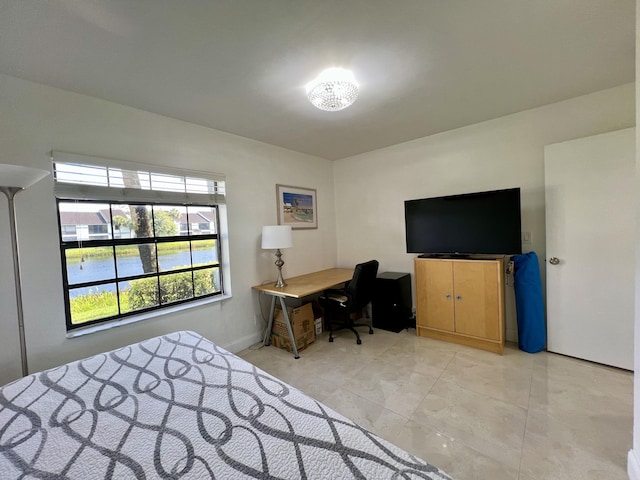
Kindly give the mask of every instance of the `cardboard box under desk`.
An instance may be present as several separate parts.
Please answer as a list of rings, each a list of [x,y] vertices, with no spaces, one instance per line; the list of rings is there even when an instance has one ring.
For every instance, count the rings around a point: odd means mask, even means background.
[[[312,305],[308,303],[299,307],[293,308],[287,308],[289,317],[298,351],[302,350],[315,341],[315,323]],[[271,335],[271,344],[279,348],[283,348],[290,352],[293,351],[283,312],[277,305],[274,314],[274,320]]]

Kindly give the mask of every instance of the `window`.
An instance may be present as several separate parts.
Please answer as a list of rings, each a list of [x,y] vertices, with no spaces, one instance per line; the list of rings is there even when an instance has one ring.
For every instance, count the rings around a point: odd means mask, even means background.
[[[61,224],[62,238],[63,241],[75,240],[76,238],[76,225]]]
[[[134,315],[223,294],[224,273],[221,264],[220,212],[224,207],[224,177],[198,172],[199,176],[183,172],[152,172],[147,168],[102,159],[103,165],[89,164],[85,158],[70,154],[54,154],[54,167],[63,274],[67,329],[72,330],[94,324],[117,321]]]
[[[89,234],[89,238],[96,239],[100,239],[98,238],[104,239],[109,238],[108,231],[108,225],[88,225]]]

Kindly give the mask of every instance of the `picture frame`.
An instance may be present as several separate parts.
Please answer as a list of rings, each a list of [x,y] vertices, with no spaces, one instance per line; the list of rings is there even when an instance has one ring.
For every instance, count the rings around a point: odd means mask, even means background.
[[[292,229],[313,229],[317,228],[317,202],[315,189],[277,184],[276,189],[277,209],[278,225],[290,225]]]

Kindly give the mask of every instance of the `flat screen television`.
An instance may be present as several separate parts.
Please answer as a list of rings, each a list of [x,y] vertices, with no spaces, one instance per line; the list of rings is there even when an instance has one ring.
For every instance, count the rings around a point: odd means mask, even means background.
[[[521,238],[520,188],[507,189],[421,199],[405,201],[406,248],[408,253],[417,253],[427,256],[463,256],[475,254],[487,254],[502,255],[522,253]]]

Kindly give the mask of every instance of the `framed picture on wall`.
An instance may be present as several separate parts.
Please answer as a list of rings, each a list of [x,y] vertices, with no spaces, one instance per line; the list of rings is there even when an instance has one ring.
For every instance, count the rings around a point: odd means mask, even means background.
[[[312,229],[317,228],[317,214],[316,191],[315,189],[276,184],[278,222],[279,225],[289,225],[294,229]]]

